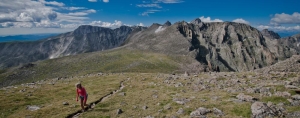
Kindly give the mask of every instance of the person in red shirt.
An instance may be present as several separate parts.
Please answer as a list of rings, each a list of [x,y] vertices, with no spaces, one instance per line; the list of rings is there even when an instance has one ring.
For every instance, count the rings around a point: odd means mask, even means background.
[[[88,106],[86,103],[88,96],[88,95],[84,87],[82,87],[81,83],[78,83],[76,84],[77,90],[76,89],[77,94],[76,101],[78,101],[78,97],[80,97],[80,100],[82,111],[84,111],[84,106]]]

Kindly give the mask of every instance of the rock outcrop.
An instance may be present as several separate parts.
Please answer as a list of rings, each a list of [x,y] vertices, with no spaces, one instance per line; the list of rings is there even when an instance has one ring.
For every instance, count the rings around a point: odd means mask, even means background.
[[[281,38],[278,33],[272,32],[274,31],[270,31],[267,29],[265,29],[261,31],[262,35],[271,39],[280,39]]]
[[[154,24],[144,31],[137,33],[133,36],[128,38],[128,47],[136,49],[151,51],[168,54],[173,54],[186,55],[195,59],[207,67],[204,67],[206,71],[247,71],[269,66],[278,62],[278,60],[282,60],[288,58],[297,53],[295,49],[283,45],[263,35],[267,35],[271,37],[280,38],[279,35],[271,31],[264,30],[264,33],[246,24],[227,22],[204,23],[198,18],[189,23],[182,21],[169,26]]]

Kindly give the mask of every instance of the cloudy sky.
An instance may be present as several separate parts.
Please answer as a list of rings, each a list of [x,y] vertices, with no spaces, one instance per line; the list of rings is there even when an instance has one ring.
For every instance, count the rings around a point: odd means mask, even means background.
[[[267,28],[279,32],[300,32],[300,0],[0,0],[0,35],[32,34],[41,33],[60,33],[74,30],[74,29],[83,24],[106,27],[116,28],[122,25],[136,25],[149,26],[153,23],[160,23],[162,24],[168,20],[173,23],[179,21],[186,21],[188,22],[196,18],[200,18],[205,22],[219,22],[228,21],[244,23],[248,24],[261,30]]]

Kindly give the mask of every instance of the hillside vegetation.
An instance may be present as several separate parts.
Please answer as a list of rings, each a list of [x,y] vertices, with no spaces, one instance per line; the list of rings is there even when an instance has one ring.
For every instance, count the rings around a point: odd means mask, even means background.
[[[182,72],[186,68],[192,68],[188,64],[198,63],[194,61],[190,57],[186,57],[181,55],[167,55],[155,53],[137,51],[135,50],[117,49],[108,51],[88,53],[48,60],[32,63],[19,67],[3,70],[0,73],[0,80],[1,84],[0,87],[28,82],[30,82],[47,79],[77,76],[80,76],[93,73],[105,72],[105,73],[128,72],[156,73],[171,73],[180,71]]]

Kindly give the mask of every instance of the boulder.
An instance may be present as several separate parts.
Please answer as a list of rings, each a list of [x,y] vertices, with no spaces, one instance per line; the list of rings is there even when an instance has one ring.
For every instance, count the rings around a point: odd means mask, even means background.
[[[293,100],[295,100],[299,101],[300,99],[300,95],[294,95],[292,96]]]
[[[203,107],[200,107],[194,111],[190,113],[190,117],[195,118],[206,118],[205,114],[206,116],[206,114],[211,112],[211,110],[209,109],[207,109]]]
[[[184,114],[184,110],[185,109],[181,108],[176,112],[178,115]]]
[[[258,100],[258,99],[248,95],[243,94],[245,93],[241,93],[236,96],[238,100],[249,102],[253,102],[257,100]]]
[[[67,102],[63,102],[63,105],[69,105],[69,103]]]
[[[174,98],[173,101],[177,103],[182,105],[190,101],[190,99],[184,98]]]
[[[286,85],[285,88],[290,89],[300,89],[298,87],[291,85]]]
[[[143,106],[142,109],[144,110],[148,109],[148,106]]]
[[[31,111],[35,111],[40,109],[40,107],[35,105],[31,105],[33,106],[27,106],[27,108],[26,109]]]
[[[276,106],[274,105],[270,102],[267,104],[263,102],[254,102],[251,106],[252,117],[254,118],[258,118],[273,117],[283,117],[285,115],[284,111],[285,109],[281,106]]]
[[[213,113],[217,116],[223,116],[224,114],[222,111],[216,108],[213,108]]]
[[[121,114],[122,113],[124,112],[120,109],[117,109],[117,115]]]
[[[274,95],[276,96],[285,97],[290,97],[292,95],[288,92],[278,92],[280,91],[276,92]]]

